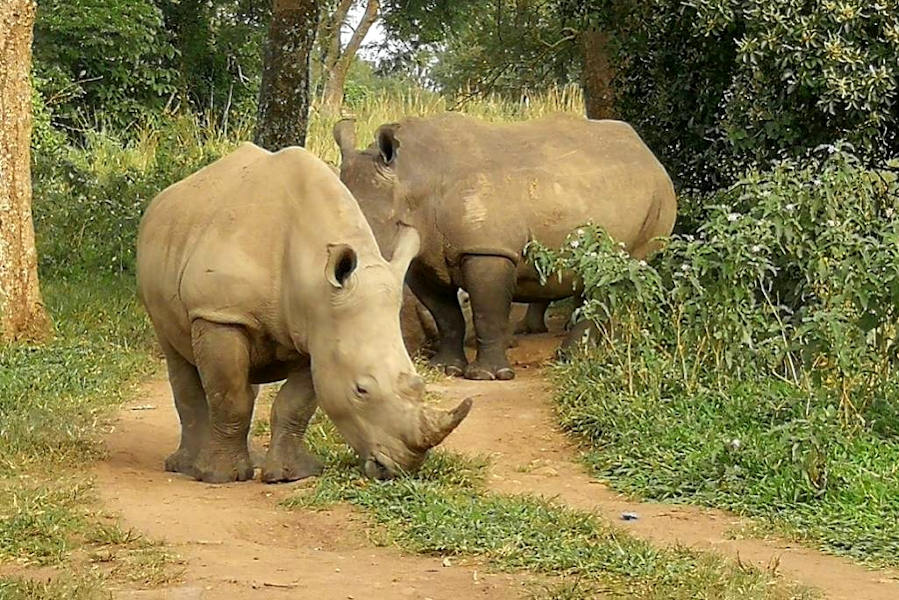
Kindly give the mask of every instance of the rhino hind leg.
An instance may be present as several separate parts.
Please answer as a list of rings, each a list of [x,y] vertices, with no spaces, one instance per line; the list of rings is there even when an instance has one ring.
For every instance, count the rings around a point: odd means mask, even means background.
[[[165,470],[192,475],[194,463],[201,448],[206,444],[209,437],[209,423],[207,402],[197,369],[172,349],[165,348],[167,368],[175,404],[181,424],[181,440],[178,449],[165,459]]]
[[[595,346],[603,335],[603,331],[605,327],[601,328],[597,327],[592,321],[587,319],[578,322],[572,325],[557,352],[556,357],[563,360],[567,359],[573,356],[577,350]]]
[[[507,331],[512,301],[513,290],[516,282],[516,271],[514,263],[505,257],[493,256],[466,256],[462,264],[462,273],[470,298],[474,325],[477,337],[477,359],[466,367],[465,375],[467,379],[490,380],[494,379],[507,380],[514,378],[514,372],[507,359],[508,335]]]
[[[434,354],[429,360],[431,365],[444,371],[447,375],[456,376],[462,375],[467,364],[464,352],[465,321],[457,296],[458,288],[441,288],[434,285],[425,278],[417,275],[413,267],[406,281],[416,296],[433,316],[439,334]]]
[[[306,367],[291,372],[279,391],[272,406],[271,421],[272,436],[271,443],[262,468],[262,481],[269,483],[285,481],[293,481],[320,474],[323,467],[321,462],[309,453],[303,440],[308,424],[316,409],[316,401],[310,368]]]
[[[199,319],[192,324],[192,339],[197,368],[205,390],[209,417],[209,436],[200,449],[190,469],[190,475],[199,480],[212,483],[219,483],[252,479],[254,470],[250,460],[247,443],[255,396],[254,386],[249,383],[250,352],[249,340],[241,327],[218,324]]]
[[[519,334],[527,334],[546,333],[548,329],[545,322],[545,314],[551,302],[531,302],[528,306],[525,316],[515,327],[514,333]]]

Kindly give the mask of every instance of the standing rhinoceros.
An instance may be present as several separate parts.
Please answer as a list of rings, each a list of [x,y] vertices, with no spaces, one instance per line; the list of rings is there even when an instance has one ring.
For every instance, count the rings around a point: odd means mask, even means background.
[[[329,415],[342,435],[363,459],[367,475],[382,478],[420,467],[427,449],[441,442],[466,415],[472,403],[468,399],[452,411],[439,411],[421,403],[425,384],[416,373],[401,339],[399,317],[404,274],[420,245],[416,230],[400,225],[391,262],[385,261],[354,198],[323,162],[298,147],[272,154],[249,143],[237,150],[160,193],[145,212],[138,237],[138,288],[163,350],[182,427],[180,448],[166,460],[165,467],[212,483],[252,478],[247,441],[257,384],[286,379],[271,408],[272,441],[261,472],[264,482],[294,480],[319,472],[320,464],[306,451],[302,437],[317,404]]]
[[[341,178],[354,194],[384,250],[396,244],[396,223],[412,224],[421,233],[421,251],[410,267],[407,283],[434,316],[442,338],[431,362],[472,379],[510,379],[515,375],[506,358],[506,331],[511,301],[538,303],[531,312],[529,329],[540,329],[545,302],[573,295],[574,273],[541,285],[535,268],[522,259],[524,247],[531,239],[558,248],[573,229],[589,222],[600,225],[635,257],[642,258],[656,248],[655,238],[671,233],[676,215],[676,196],[666,171],[630,126],[620,121],[594,121],[563,115],[523,123],[491,124],[455,113],[429,118],[412,118],[379,127],[372,146],[357,152],[352,121],[337,122],[333,133],[342,153]],[[455,294],[460,286],[470,294],[478,345],[476,361],[468,365],[463,352],[464,323]]]

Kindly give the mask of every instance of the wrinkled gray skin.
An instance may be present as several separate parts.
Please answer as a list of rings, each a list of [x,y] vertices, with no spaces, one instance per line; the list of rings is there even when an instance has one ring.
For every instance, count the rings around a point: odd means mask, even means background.
[[[423,405],[424,382],[416,373],[400,336],[399,316],[405,270],[419,248],[419,235],[409,226],[398,227],[392,262],[383,260],[370,228],[352,196],[325,164],[301,148],[288,148],[274,154],[248,144],[158,194],[145,213],[139,232],[137,262],[138,289],[163,350],[182,427],[181,446],[165,461],[165,468],[208,482],[247,480],[253,476],[247,443],[257,384],[287,379],[271,407],[272,440],[261,473],[265,482],[296,480],[320,472],[321,466],[302,442],[308,422],[318,404],[364,461],[367,475],[382,478],[419,468],[429,448],[439,443],[466,416],[471,404],[468,400],[452,411],[440,411]]]
[[[541,285],[535,268],[523,260],[523,248],[533,239],[549,247],[559,247],[573,229],[590,222],[601,226],[635,258],[643,258],[658,247],[657,237],[671,234],[676,214],[676,199],[672,184],[664,168],[629,125],[618,121],[594,121],[563,115],[515,124],[490,124],[455,113],[429,118],[412,118],[379,127],[372,145],[358,152],[352,121],[337,122],[333,133],[342,153],[341,178],[357,199],[384,251],[395,245],[396,222],[409,223],[421,232],[422,246],[407,275],[407,284],[433,315],[440,333],[439,347],[431,362],[472,379],[511,379],[515,375],[506,358],[506,328],[512,301],[535,303],[520,330],[544,331],[543,314],[547,302],[577,294],[577,282],[572,272]],[[469,292],[478,344],[476,360],[468,365],[463,351],[464,323],[455,294],[460,287]],[[569,337],[578,339],[585,329],[575,327]]]

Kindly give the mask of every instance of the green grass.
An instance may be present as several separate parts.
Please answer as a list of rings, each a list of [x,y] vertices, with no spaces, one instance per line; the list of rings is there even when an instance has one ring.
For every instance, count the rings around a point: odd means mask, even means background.
[[[724,386],[683,388],[676,364],[643,362],[640,356],[633,356],[633,394],[627,393],[626,374],[613,366],[609,357],[587,356],[556,368],[558,411],[563,428],[575,435],[588,449],[583,456],[596,475],[622,491],[660,500],[726,508],[739,514],[761,518],[768,528],[826,550],[876,565],[899,566],[899,411],[890,390],[883,390],[883,400],[868,411],[877,417],[864,427],[842,424],[832,393],[815,385],[803,390],[776,378],[733,381]]]
[[[0,562],[61,567],[74,578],[48,584],[3,579],[0,583],[3,598],[91,597],[94,577],[80,576],[102,563],[104,575],[118,580],[165,581],[171,577],[170,558],[161,548],[117,527],[114,520],[98,511],[87,465],[103,453],[98,433],[114,409],[157,364],[151,357],[152,348],[148,322],[137,305],[132,278],[106,276],[92,279],[46,280],[43,293],[55,325],[54,339],[43,346],[11,345],[0,348],[0,516]]]
[[[137,305],[132,277],[108,277],[45,282],[43,292],[56,329],[53,341],[41,346],[13,345],[0,348],[0,476],[18,473],[36,464],[73,464],[96,455],[99,448],[95,434],[97,420],[130,391],[128,384],[137,381],[149,372],[151,346],[148,322]]]
[[[609,597],[660,599],[777,599],[814,597],[811,592],[778,582],[773,575],[710,555],[679,549],[659,549],[615,529],[600,518],[528,496],[504,496],[485,491],[483,481],[486,462],[435,451],[417,475],[380,483],[361,478],[353,456],[338,440],[331,425],[319,421],[309,429],[312,449],[326,459],[327,469],[315,485],[287,501],[288,506],[305,508],[326,506],[335,502],[347,502],[363,510],[381,527],[386,539],[419,554],[477,556],[496,569],[529,571],[542,576],[564,576],[564,582],[550,585],[535,595],[539,598],[571,598],[580,590],[597,590]]]
[[[0,579],[0,598],[7,600],[103,600],[109,599],[109,594],[104,590],[101,577],[96,576],[82,575],[80,576],[63,576],[47,581],[41,581],[24,578],[16,578]]]

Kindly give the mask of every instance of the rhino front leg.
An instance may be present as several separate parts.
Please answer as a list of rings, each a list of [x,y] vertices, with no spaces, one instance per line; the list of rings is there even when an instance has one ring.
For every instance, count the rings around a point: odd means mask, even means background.
[[[525,334],[546,333],[548,330],[545,321],[545,314],[551,302],[531,302],[528,306],[525,316],[515,327],[514,333],[519,334]]]
[[[291,372],[279,391],[272,406],[271,419],[272,440],[262,470],[262,480],[267,483],[286,481],[293,481],[320,474],[322,470],[322,463],[308,452],[303,439],[309,422],[317,406],[310,368],[308,366]]]
[[[447,375],[458,376],[463,374],[467,361],[464,353],[465,321],[457,296],[458,288],[452,287],[442,287],[434,284],[417,270],[414,263],[407,278],[407,282],[413,292],[434,318],[439,333],[436,353],[430,359],[430,364],[443,370]]]
[[[164,347],[169,380],[181,425],[181,441],[178,449],[165,459],[165,470],[173,472],[179,472],[192,475],[193,467],[200,449],[206,444],[209,437],[209,421],[206,397],[196,368],[171,348]]]
[[[465,377],[469,379],[487,380],[491,379],[508,380],[514,378],[514,371],[510,366],[506,356],[508,337],[507,331],[514,288],[516,283],[516,271],[514,263],[507,258],[496,256],[465,256],[462,265],[462,273],[466,289],[469,293],[474,324],[477,337],[477,359],[466,368]]]
[[[191,474],[198,480],[216,483],[247,480],[253,477],[254,471],[249,457],[247,441],[255,396],[255,391],[249,382],[249,341],[242,327],[214,323],[199,319],[192,324],[192,344],[198,371],[206,394],[209,416],[209,436],[195,460]]]

